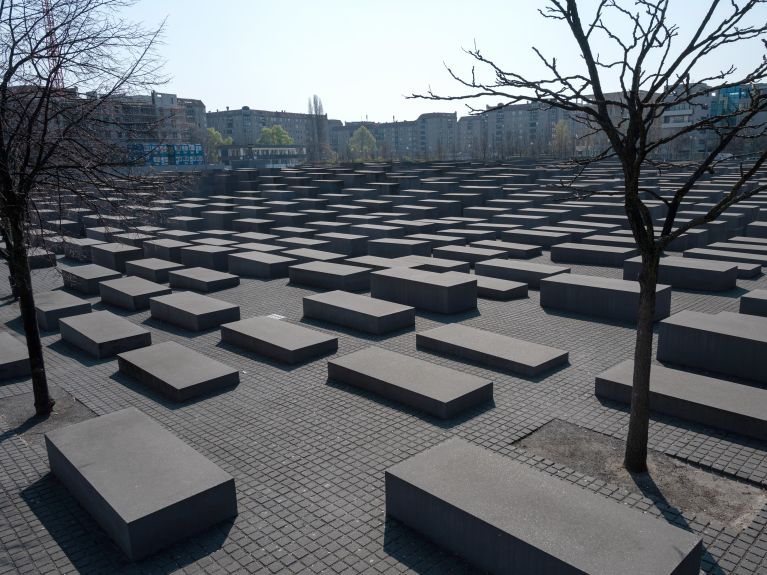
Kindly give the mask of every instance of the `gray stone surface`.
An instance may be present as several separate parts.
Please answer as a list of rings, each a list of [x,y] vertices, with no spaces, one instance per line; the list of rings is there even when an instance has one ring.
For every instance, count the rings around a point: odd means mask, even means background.
[[[767,254],[762,255],[730,250],[724,250],[704,248],[693,248],[684,251],[684,257],[690,257],[700,259],[707,259],[731,262],[754,264],[761,266],[767,265]]]
[[[0,331],[0,381],[24,377],[30,374],[31,370],[26,342],[4,331]]]
[[[610,320],[635,322],[638,312],[640,287],[638,282],[611,278],[573,274],[560,274],[541,280],[540,285],[541,296],[540,301],[542,307],[598,317]],[[671,286],[658,283],[656,292],[655,321],[670,316]]]
[[[569,274],[571,268],[531,262],[512,261],[503,259],[493,259],[478,263],[475,267],[475,272],[477,276],[484,276],[491,277],[528,284],[532,288],[539,288],[541,280],[560,274]]]
[[[228,254],[228,268],[230,273],[245,277],[268,279],[287,277],[290,265],[296,264],[298,260],[294,258],[276,254],[257,251],[245,251],[247,252],[234,253]]]
[[[738,268],[736,264],[732,263],[681,257],[669,256],[660,259],[658,275],[658,281],[676,288],[706,291],[726,291],[735,289],[738,275]],[[623,267],[624,271],[623,279],[637,281],[643,266],[640,256],[625,260]]]
[[[169,341],[118,354],[119,370],[134,379],[174,401],[182,402],[198,396],[235,386],[239,383],[239,371],[211,358],[172,341]]]
[[[140,277],[146,280],[157,283],[169,283],[169,272],[185,268],[182,264],[156,258],[147,258],[126,262],[126,272],[128,275]]]
[[[659,326],[657,360],[686,367],[718,373],[728,376],[745,378],[767,384],[767,318],[751,315],[728,312],[709,314],[688,310],[684,310],[662,321]]]
[[[143,247],[145,258],[155,258],[174,262],[181,263],[181,251],[183,248],[192,247],[193,244],[175,239],[169,238],[163,238],[144,242]]]
[[[61,318],[84,314],[91,312],[91,303],[63,291],[56,290],[54,291],[45,292],[35,294],[35,310],[38,324],[41,330],[51,331],[58,329],[58,323]]]
[[[91,259],[92,263],[98,265],[124,273],[126,261],[141,259],[144,257],[142,248],[135,247],[120,243],[108,243],[91,246]]]
[[[527,259],[542,255],[542,247],[536,245],[515,243],[498,240],[481,240],[481,241],[471,243],[472,247],[487,248],[501,250],[506,252],[506,257],[512,258]]]
[[[150,298],[169,294],[173,291],[167,286],[149,281],[140,277],[129,276],[100,282],[100,294],[102,303],[113,305],[130,310],[148,309]]]
[[[767,290],[763,289],[756,289],[758,290],[753,290],[741,296],[739,309],[740,313],[762,316],[767,316]]]
[[[409,268],[393,268],[386,270],[381,270],[370,274],[370,284],[371,296],[429,311],[448,314],[457,313],[477,308],[477,287],[475,279],[462,276],[455,276]]]
[[[409,255],[419,255],[427,257],[431,255],[432,249],[431,242],[409,238],[385,238],[370,241],[368,244],[368,251],[369,255],[389,258],[396,258]]]
[[[573,237],[568,233],[540,231],[523,229],[505,231],[502,234],[502,240],[514,243],[519,243],[536,245],[544,247],[548,247],[560,243],[569,242]]]
[[[568,362],[569,353],[563,350],[459,324],[450,324],[444,326],[416,333],[416,341],[418,346],[440,353],[453,356],[492,368],[533,377],[537,376],[556,367],[560,367]]]
[[[78,348],[98,359],[111,357],[121,352],[143,347],[151,344],[151,332],[135,324],[128,320],[107,311],[96,311],[91,313],[59,319],[59,325],[62,341]]]
[[[240,278],[236,275],[200,267],[196,268],[187,268],[169,272],[169,282],[171,288],[189,290],[206,293],[235,287],[240,284]]]
[[[175,542],[193,535],[237,514],[237,504],[234,481],[230,475],[137,409],[132,407],[46,433],[45,442],[51,471],[131,560],[138,560]]]
[[[64,286],[87,295],[94,295],[99,293],[99,284],[103,281],[111,280],[121,277],[121,273],[115,270],[94,264],[87,264],[82,266],[63,268],[61,269]]]
[[[466,262],[473,266],[477,263],[488,260],[506,258],[508,252],[501,249],[494,249],[483,247],[455,246],[443,246],[445,247],[434,248],[433,253],[434,257],[444,259]]]
[[[427,257],[414,255],[400,257],[394,260],[397,267],[409,267],[437,273],[441,273],[453,271],[469,273],[470,269],[470,264],[466,262],[435,257]]]
[[[291,364],[303,363],[334,352],[338,349],[338,338],[321,332],[280,320],[262,316],[225,324],[221,326],[221,337],[223,341],[280,362]]]
[[[512,281],[491,277],[479,275],[473,275],[462,272],[445,272],[446,275],[453,275],[457,277],[462,277],[475,280],[477,284],[477,297],[502,301],[507,301],[515,299],[524,298],[528,296],[528,285],[525,283]]]
[[[202,331],[217,327],[224,323],[239,320],[240,316],[239,306],[213,298],[192,292],[179,292],[168,295],[150,298],[150,310],[152,318],[192,331]]]
[[[337,290],[329,292],[303,297],[303,317],[316,319],[354,329],[367,333],[379,335],[415,326],[415,311],[413,307],[403,305],[344,291]]]
[[[291,284],[303,285],[328,290],[340,290],[353,292],[366,291],[370,288],[370,269],[358,266],[320,261],[314,261],[298,265],[294,265],[289,268],[289,275]]]
[[[626,575],[638,573],[660,575],[698,575],[701,561],[701,539],[688,532],[631,509],[558,478],[552,477],[458,438],[453,438],[386,470],[386,512],[450,551],[464,557],[477,568],[493,573],[558,574],[595,574]]]
[[[369,347],[328,361],[328,377],[332,379],[367,391],[443,419],[449,419],[473,407],[489,402],[493,396],[493,382],[473,375],[377,347]]]
[[[651,371],[650,388],[650,409],[655,412],[706,425],[723,431],[735,433],[760,440],[767,440],[767,390],[653,364]],[[595,395],[600,398],[630,404],[632,387],[634,364],[633,360],[626,360],[595,377]]]
[[[629,258],[636,256],[639,251],[634,248],[630,248],[605,245],[595,245],[572,243],[567,242],[551,246],[551,260],[558,263],[575,263],[589,265],[596,265],[614,267],[623,267],[624,261]]]
[[[65,256],[72,259],[83,262],[91,262],[91,247],[95,245],[100,245],[106,242],[89,238],[71,238],[67,237],[64,244],[63,251]]]
[[[222,246],[200,245],[181,248],[181,263],[186,266],[191,267],[203,267],[219,271],[228,271],[228,255],[240,251],[236,248]]]

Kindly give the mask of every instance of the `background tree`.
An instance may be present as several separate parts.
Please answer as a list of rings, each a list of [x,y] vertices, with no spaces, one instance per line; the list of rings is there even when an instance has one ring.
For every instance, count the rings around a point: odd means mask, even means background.
[[[293,145],[295,140],[279,125],[275,125],[270,128],[266,127],[262,128],[257,144],[262,145],[276,146],[285,145]]]
[[[309,99],[308,106],[309,121],[307,135],[307,154],[309,162],[323,162],[328,161],[331,150],[328,141],[327,117],[325,113],[321,99],[315,94]]]
[[[159,65],[154,52],[160,30],[147,30],[125,20],[122,11],[129,3],[121,0],[6,0],[0,3],[0,189],[0,226],[5,245],[0,254],[7,262],[16,281],[21,316],[29,354],[36,412],[41,416],[50,413],[54,403],[50,396],[38,326],[28,258],[29,241],[35,230],[38,203],[60,200],[64,196],[77,198],[96,212],[124,187],[132,184],[124,168],[137,162],[123,146],[117,146],[111,136],[114,132],[139,128],[114,125],[114,96],[148,88],[158,82]]]
[[[219,131],[212,127],[208,127],[207,130],[204,146],[205,162],[209,164],[215,164],[221,162],[220,148],[225,145],[230,145],[233,143],[233,139],[229,137],[224,138]]]
[[[748,139],[764,135],[767,95],[754,85],[764,81],[767,72],[765,0],[711,0],[695,5],[703,9],[701,18],[691,24],[690,33],[680,41],[680,27],[668,21],[669,0],[635,0],[632,4],[610,0],[595,2],[587,15],[582,16],[577,0],[548,0],[540,15],[562,24],[572,37],[582,59],[580,69],[563,71],[556,58],[546,58],[538,48],[532,48],[546,73],[544,78],[531,78],[503,68],[476,48],[466,51],[480,68],[463,77],[448,67],[449,74],[464,88],[461,94],[447,96],[430,93],[412,96],[438,100],[468,100],[485,97],[504,98],[508,104],[529,102],[564,110],[591,135],[600,135],[605,146],[596,152],[593,160],[617,159],[625,186],[621,194],[630,226],[644,265],[638,279],[640,286],[630,417],[624,464],[629,471],[645,472],[649,421],[649,394],[654,318],[659,260],[664,249],[688,230],[715,220],[729,207],[767,189],[767,185],[755,179],[767,159],[767,150],[763,148],[742,161],[737,179],[704,215],[677,222],[676,216],[689,191],[718,165],[720,154]],[[703,158],[690,167],[686,180],[664,196],[642,186],[643,171],[655,173],[665,166],[656,159],[657,152],[672,142],[700,132],[710,137],[711,145]],[[748,93],[745,103],[735,109],[707,110],[681,129],[669,132],[658,129],[665,111],[685,106],[700,110],[706,95],[738,87]],[[756,55],[756,62],[742,73],[733,66],[710,74],[700,71],[711,55],[729,47],[745,58]],[[665,205],[665,215],[655,222],[643,197],[649,197]],[[614,192],[584,191],[573,193],[580,198]],[[618,90],[609,93],[606,82],[614,82]],[[690,82],[693,75],[700,76],[697,82]]]
[[[552,136],[551,150],[554,155],[559,158],[563,158],[571,155],[572,147],[572,138],[570,132],[569,124],[566,120],[562,119],[555,124]]]
[[[354,160],[369,160],[375,158],[377,146],[376,139],[366,126],[360,126],[352,135],[349,141],[349,149]]]

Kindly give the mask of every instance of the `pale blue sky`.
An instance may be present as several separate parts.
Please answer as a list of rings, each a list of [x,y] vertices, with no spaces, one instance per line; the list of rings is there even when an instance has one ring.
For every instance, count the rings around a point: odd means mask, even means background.
[[[167,17],[165,44],[161,50],[171,82],[158,89],[204,100],[208,110],[248,107],[305,113],[309,96],[319,94],[329,117],[348,121],[366,119],[381,121],[414,119],[420,112],[455,111],[464,116],[467,109],[459,102],[430,102],[404,99],[405,94],[425,91],[429,86],[444,93],[455,93],[458,89],[443,67],[443,61],[462,71],[471,71],[471,61],[460,49],[477,43],[481,50],[506,68],[530,74],[542,71],[529,48],[534,44],[548,55],[556,55],[563,66],[579,66],[575,48],[563,25],[542,19],[535,10],[544,3],[540,0],[409,0],[295,0],[291,1],[229,0],[143,0],[126,12],[126,17],[154,26]],[[705,3],[701,0],[672,0],[672,16],[684,35]],[[751,49],[725,53],[709,62],[700,72],[709,72],[745,56],[752,60],[765,52],[753,43]],[[583,1],[585,14],[593,0]],[[761,9],[761,19],[767,18],[767,10]]]

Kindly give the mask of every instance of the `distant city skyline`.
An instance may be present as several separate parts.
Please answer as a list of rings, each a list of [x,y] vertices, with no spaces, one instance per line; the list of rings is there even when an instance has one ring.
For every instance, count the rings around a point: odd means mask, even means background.
[[[141,1],[126,11],[125,17],[153,27],[167,17],[164,41],[160,51],[170,81],[156,90],[202,100],[209,112],[242,107],[304,113],[310,96],[318,94],[329,117],[346,121],[372,121],[413,120],[425,112],[457,112],[460,117],[469,113],[463,102],[437,102],[405,99],[405,94],[425,92],[430,87],[440,94],[458,94],[460,86],[450,78],[442,62],[468,75],[473,61],[460,50],[475,45],[507,70],[540,77],[543,70],[531,49],[534,44],[547,56],[554,56],[565,71],[578,66],[577,48],[563,24],[544,19],[536,12],[541,3],[486,0],[469,8],[466,2],[443,0],[356,2],[349,0],[329,0],[325,2],[255,3],[244,0],[228,0],[213,5],[196,0]],[[689,34],[703,7],[699,1],[672,0],[670,20],[680,26],[679,44]],[[758,57],[761,50],[743,51],[722,50],[691,74],[693,81],[711,75],[746,57]],[[583,15],[590,14],[594,0],[583,1]],[[603,43],[598,45],[605,57],[614,57]],[[498,104],[498,97],[471,105]],[[767,18],[767,6],[759,12]]]

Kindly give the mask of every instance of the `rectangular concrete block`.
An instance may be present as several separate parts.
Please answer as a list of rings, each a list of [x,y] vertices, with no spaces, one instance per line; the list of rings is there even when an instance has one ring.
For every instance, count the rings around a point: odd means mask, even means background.
[[[169,272],[169,283],[171,288],[196,291],[206,293],[230,288],[238,286],[240,282],[239,276],[206,268],[196,268],[187,268]]]
[[[716,314],[707,314],[688,310],[684,310],[662,321],[659,326],[657,357],[659,361],[667,362],[686,367],[718,373],[726,376],[743,378],[767,384],[767,318],[739,313],[723,312]]]
[[[328,377],[346,384],[360,388],[393,401],[404,404],[439,418],[446,419],[456,416],[470,408],[491,401],[493,393],[493,382],[479,377],[374,346],[328,361]]]
[[[95,295],[99,293],[99,286],[101,282],[119,278],[123,275],[115,270],[94,264],[88,264],[86,265],[61,269],[64,286],[71,289],[87,295]]]
[[[416,342],[418,346],[440,353],[471,361],[492,368],[533,377],[567,363],[570,355],[567,351],[459,324],[451,324],[416,333]]]
[[[131,560],[138,560],[152,553],[204,530],[237,514],[237,506],[234,479],[216,465],[144,414],[132,407],[46,433],[45,441],[51,471]]]
[[[81,299],[63,291],[56,290],[54,291],[44,292],[35,294],[35,308],[37,321],[40,329],[49,331],[58,329],[58,323],[61,318],[89,313],[91,310],[91,303]]]
[[[757,289],[744,294],[740,299],[740,313],[762,316],[767,316],[767,290],[761,289]]]
[[[147,258],[126,262],[126,273],[130,276],[139,277],[151,282],[160,283],[169,283],[169,273],[175,270],[184,269],[182,264],[156,258]]]
[[[128,276],[126,277],[100,282],[100,288],[101,302],[130,310],[140,310],[149,308],[149,302],[151,297],[166,295],[172,293],[172,289],[164,285],[152,282],[139,277]]]
[[[111,357],[119,353],[146,346],[151,345],[151,335],[149,331],[135,324],[128,320],[107,311],[98,311],[81,315],[59,319],[59,325],[62,341],[79,348],[97,359]]]
[[[566,267],[501,259],[493,259],[477,263],[475,267],[475,272],[477,276],[485,276],[529,284],[530,288],[539,288],[541,280],[560,274],[570,274],[570,268]]]
[[[475,309],[477,304],[477,283],[475,279],[462,276],[456,276],[409,268],[394,268],[370,273],[371,296],[376,298],[394,302],[433,312],[449,314]]]
[[[634,248],[620,247],[608,245],[595,245],[566,242],[551,246],[551,261],[558,263],[570,263],[586,265],[594,265],[612,267],[622,267],[625,260],[637,255],[638,250]]]
[[[26,342],[23,341],[7,332],[0,331],[0,381],[3,381],[27,376],[31,373],[31,369]]]
[[[706,425],[723,431],[735,433],[763,441],[767,440],[767,390],[653,364],[650,377],[650,409],[655,412]],[[630,405],[633,378],[634,360],[627,360],[595,376],[595,396]]]
[[[247,252],[234,253],[228,254],[228,268],[229,272],[238,276],[265,279],[270,279],[287,277],[290,266],[298,262],[296,259],[291,257],[258,251],[245,251]]]
[[[223,323],[239,320],[240,316],[239,306],[213,298],[192,292],[179,292],[168,295],[150,298],[150,310],[152,318],[178,326],[191,331],[202,331],[219,326]]]
[[[320,320],[372,334],[379,335],[415,326],[415,311],[413,307],[403,305],[344,291],[337,290],[329,292],[303,297],[303,311],[304,317]]]
[[[223,341],[284,363],[294,364],[301,363],[335,352],[339,346],[337,337],[284,321],[264,316],[251,318],[221,325],[221,336]]]
[[[202,267],[219,271],[228,271],[228,256],[239,251],[237,248],[222,246],[200,245],[181,248],[181,263],[186,266],[191,267]]]
[[[213,359],[172,341],[169,341],[118,354],[118,363],[120,371],[174,401],[183,402],[200,395],[235,386],[239,383],[239,371]]]
[[[370,269],[358,266],[326,262],[314,261],[298,265],[294,265],[289,268],[289,275],[291,284],[303,285],[328,290],[339,290],[352,292],[367,291],[370,287]]]
[[[561,274],[541,280],[540,285],[540,303],[542,307],[603,318],[609,320],[635,322],[637,318],[640,288],[639,282],[610,278],[572,274]],[[668,317],[670,313],[671,287],[667,285],[657,284],[654,321]]]
[[[711,260],[702,260],[691,258],[669,256],[659,259],[658,281],[676,288],[706,291],[728,291],[735,288],[738,276],[738,269],[736,264]],[[641,257],[629,258],[624,262],[623,279],[628,280],[637,280],[643,268]]]
[[[457,438],[453,438],[387,469],[385,474],[386,512],[447,550],[467,559],[474,567],[493,574],[522,573],[529,575],[567,574],[654,575],[699,575],[702,541],[693,534],[598,494]]]
[[[91,259],[92,263],[98,265],[124,273],[125,273],[125,265],[127,261],[142,259],[144,255],[143,249],[120,243],[109,243],[91,246]]]

